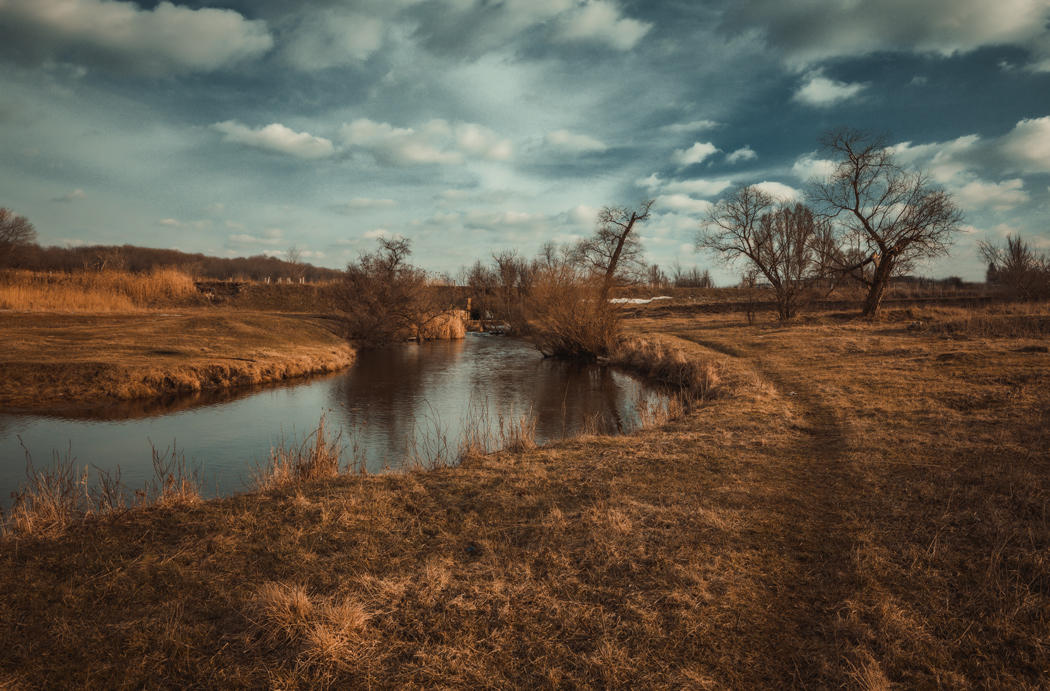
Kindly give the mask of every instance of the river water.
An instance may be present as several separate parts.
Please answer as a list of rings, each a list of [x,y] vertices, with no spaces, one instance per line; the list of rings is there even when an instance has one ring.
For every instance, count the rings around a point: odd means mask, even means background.
[[[510,338],[470,333],[465,340],[402,345],[380,350],[360,352],[354,365],[343,373],[247,391],[122,404],[72,415],[0,414],[0,506],[10,506],[10,494],[25,482],[26,449],[36,467],[47,466],[55,456],[74,458],[78,467],[94,466],[111,472],[119,466],[123,484],[132,489],[141,488],[153,475],[152,452],[176,449],[201,474],[205,496],[225,495],[249,487],[254,468],[265,463],[272,446],[301,441],[325,414],[329,432],[340,433],[347,461],[363,462],[371,472],[400,467],[410,458],[425,460],[444,453],[454,457],[465,429],[484,421],[495,438],[500,418],[511,420],[530,413],[536,420],[536,440],[540,443],[569,436],[591,427],[605,432],[628,431],[638,425],[637,405],[640,400],[658,401],[662,392],[612,368],[542,359],[532,345]]]

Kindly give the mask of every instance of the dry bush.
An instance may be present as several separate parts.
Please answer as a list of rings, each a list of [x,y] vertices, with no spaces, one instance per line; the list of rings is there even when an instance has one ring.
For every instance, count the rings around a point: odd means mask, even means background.
[[[466,326],[465,321],[467,317],[466,312],[462,310],[456,310],[439,314],[414,329],[414,340],[459,340],[466,337]]]
[[[136,274],[118,271],[85,271],[73,273],[46,273],[18,270],[0,272],[0,308],[25,311],[110,312],[130,312],[151,308],[197,304],[202,300],[190,275],[171,269],[160,269],[147,274]]]
[[[322,415],[317,427],[298,444],[287,444],[282,440],[281,444],[271,449],[269,461],[266,466],[256,469],[254,480],[255,487],[260,490],[268,490],[308,481],[333,478],[339,474],[342,451],[340,432],[334,439],[329,440],[326,428],[326,416]]]
[[[718,394],[722,380],[722,365],[707,359],[701,359],[690,355],[684,349],[666,341],[639,337],[622,339],[610,356],[611,363],[637,371],[646,376],[670,385],[689,395],[702,400]]]
[[[619,337],[621,325],[618,308],[601,299],[603,283],[595,279],[587,279],[571,266],[563,265],[541,272],[534,284],[529,313],[529,332],[538,349],[547,357],[593,360],[607,356]]]
[[[503,449],[514,452],[520,452],[536,448],[535,438],[537,419],[531,408],[528,412],[516,417],[505,417],[500,414],[498,423],[499,429],[499,446]]]

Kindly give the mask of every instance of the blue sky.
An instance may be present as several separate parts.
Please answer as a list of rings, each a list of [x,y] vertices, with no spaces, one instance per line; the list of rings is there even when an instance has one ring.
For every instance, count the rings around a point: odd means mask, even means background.
[[[826,168],[817,141],[827,129],[845,125],[883,132],[903,163],[926,170],[953,194],[967,217],[950,255],[922,266],[924,275],[983,278],[975,243],[1017,233],[1050,250],[1050,0],[833,0],[781,1],[477,0],[236,1],[181,4],[106,0],[0,0],[0,204],[31,218],[43,244],[129,243],[228,256],[280,254],[295,244],[313,263],[340,268],[384,233],[412,238],[417,264],[448,272],[499,249],[516,248],[530,256],[545,240],[568,242],[590,233],[599,207],[658,200],[641,236],[651,262],[709,267],[722,285],[736,280],[739,270],[692,250],[697,227],[710,205],[735,185],[757,183],[786,198],[804,194],[806,182]]]

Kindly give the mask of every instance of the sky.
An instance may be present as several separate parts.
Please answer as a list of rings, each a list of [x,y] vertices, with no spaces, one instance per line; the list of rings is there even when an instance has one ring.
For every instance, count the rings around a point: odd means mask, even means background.
[[[310,263],[338,268],[376,246],[376,237],[399,235],[411,239],[415,264],[446,273],[506,248],[531,257],[545,241],[570,242],[592,233],[598,209],[656,199],[652,217],[638,230],[650,262],[709,268],[720,285],[735,283],[741,268],[694,249],[696,234],[710,205],[739,185],[757,184],[785,200],[800,198],[829,165],[818,141],[827,130],[848,125],[884,135],[902,165],[926,171],[951,194],[966,216],[950,254],[920,266],[921,275],[983,280],[976,244],[1018,234],[1050,251],[1050,0],[647,0],[220,0],[182,3],[114,0],[0,0],[0,204],[30,218],[46,245],[133,244],[225,256],[282,255],[295,245]]]

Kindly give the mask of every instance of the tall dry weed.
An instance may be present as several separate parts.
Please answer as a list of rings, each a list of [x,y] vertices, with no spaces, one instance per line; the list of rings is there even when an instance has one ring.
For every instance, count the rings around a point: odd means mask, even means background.
[[[339,474],[342,453],[341,432],[330,440],[326,425],[326,416],[322,414],[317,427],[298,444],[282,442],[271,449],[268,464],[256,470],[254,478],[255,487],[260,490],[268,490],[308,481],[332,478]]]
[[[0,272],[0,309],[28,311],[99,312],[132,312],[145,309],[196,304],[202,300],[191,276],[171,268],[140,274],[118,271],[85,271],[73,273],[43,272],[16,270]]]

